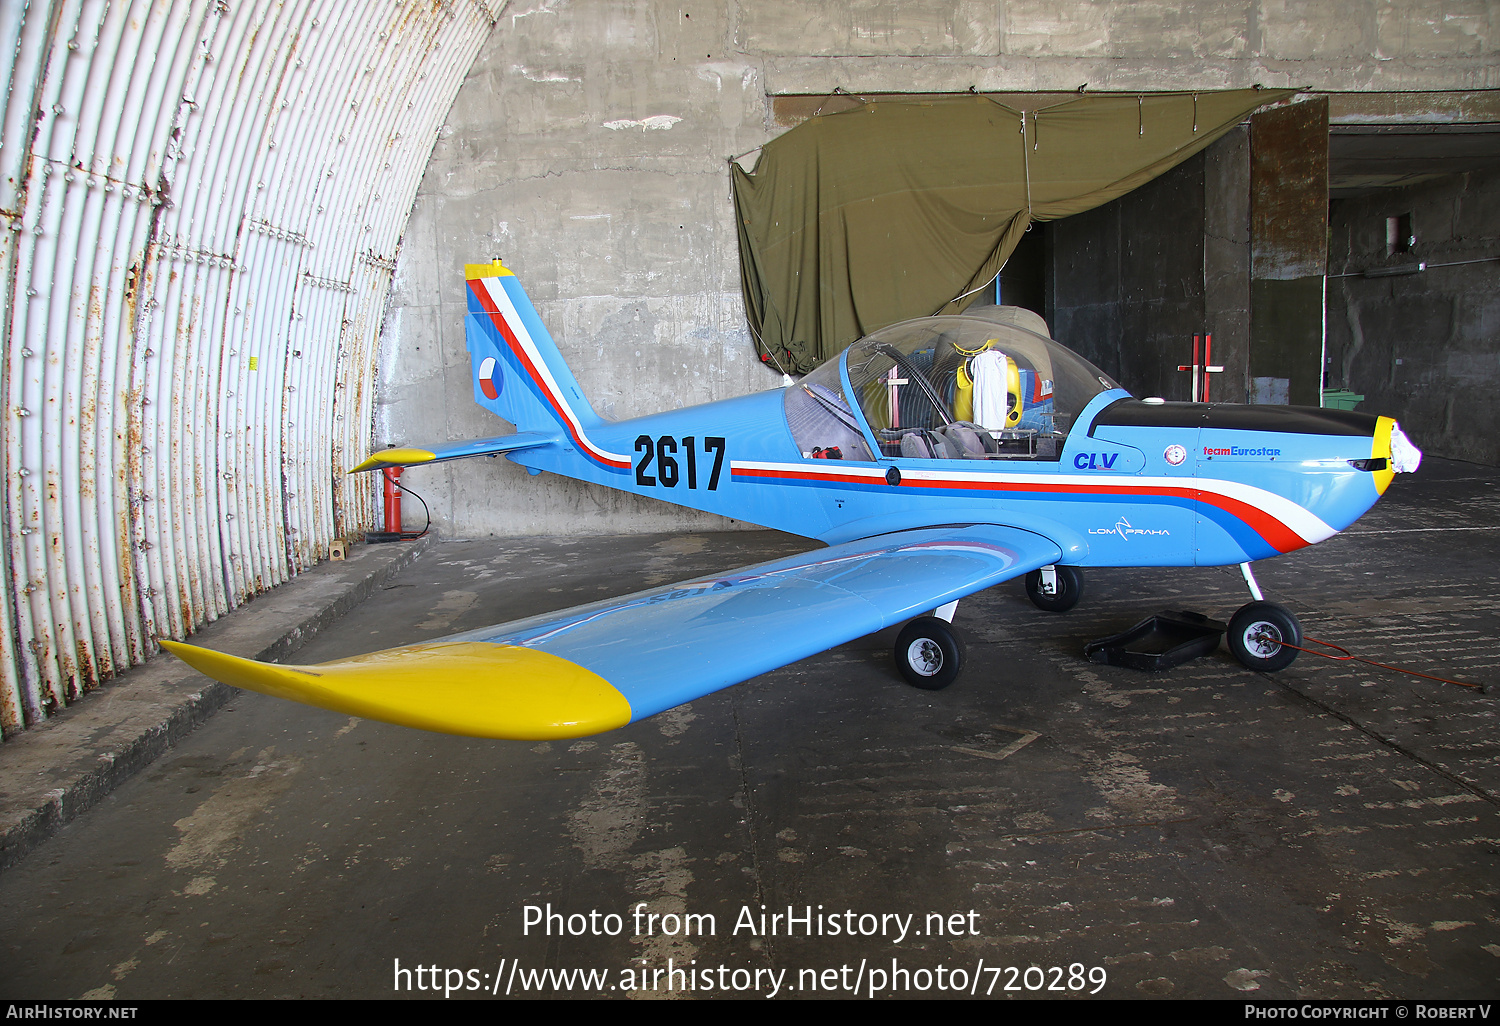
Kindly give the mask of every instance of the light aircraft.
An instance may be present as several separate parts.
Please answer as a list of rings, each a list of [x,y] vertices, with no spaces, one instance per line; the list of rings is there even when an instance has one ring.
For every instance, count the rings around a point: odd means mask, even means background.
[[[265,664],[163,639],[163,646],[202,672],[225,683],[358,716],[454,734],[531,740],[583,736],[616,728],[908,619],[894,650],[906,680],[934,691],[952,682],[965,653],[951,623],[958,599],[1023,574],[1033,603],[1053,612],[1072,608],[1082,593],[1081,568],[1241,565],[1253,599],[1229,622],[1230,649],[1249,668],[1278,670],[1296,656],[1301,630],[1289,610],[1263,600],[1248,564],[1326,539],[1354,522],[1420,454],[1391,418],[1325,409],[1140,400],[1018,315],[928,317],[878,329],[801,380],[781,388],[616,423],[594,413],[515,275],[498,261],[467,266],[467,334],[476,403],[517,426],[515,434],[424,449],[387,448],[356,471],[500,454],[538,474],[545,470],[826,542],[805,554],[413,645],[311,666]]]

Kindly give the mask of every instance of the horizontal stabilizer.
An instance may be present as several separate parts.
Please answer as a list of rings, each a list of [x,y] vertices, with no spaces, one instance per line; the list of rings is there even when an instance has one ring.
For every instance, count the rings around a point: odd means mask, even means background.
[[[313,666],[268,665],[164,640],[162,645],[204,673],[228,684],[363,717],[448,733],[529,740],[593,734],[638,720],[913,617],[1060,559],[1059,545],[1035,533],[983,524],[917,529],[862,539],[763,564],[417,644]]]
[[[514,451],[542,446],[560,440],[560,434],[542,432],[520,432],[492,438],[448,443],[430,448],[400,447],[377,451],[351,470],[350,474],[396,466],[406,467],[477,456],[492,456]]]

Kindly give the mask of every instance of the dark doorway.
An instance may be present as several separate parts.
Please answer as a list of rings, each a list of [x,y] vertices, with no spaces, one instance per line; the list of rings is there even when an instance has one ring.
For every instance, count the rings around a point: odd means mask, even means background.
[[[1046,223],[1033,223],[1007,261],[999,276],[997,295],[991,297],[997,305],[1019,306],[1046,317],[1045,303],[1048,279],[1048,259],[1046,237],[1050,225]]]
[[[1176,367],[1192,363],[1193,335],[1213,335],[1213,363],[1226,369],[1212,377],[1212,399],[1244,402],[1249,331],[1249,135],[1239,127],[1197,155],[1109,204],[1046,225],[1046,314],[1056,339],[1086,357],[1137,395],[1186,400],[1192,396],[1192,377]]]

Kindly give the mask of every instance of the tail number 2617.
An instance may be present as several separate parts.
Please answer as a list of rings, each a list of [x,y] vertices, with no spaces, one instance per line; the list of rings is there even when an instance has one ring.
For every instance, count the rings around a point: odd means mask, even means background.
[[[674,489],[681,480],[682,463],[686,470],[686,485],[690,490],[699,488],[697,444],[694,436],[687,436],[679,440],[667,434],[655,439],[642,433],[635,441],[635,452],[642,454],[635,467],[636,483],[641,486],[662,486]],[[720,479],[726,445],[724,437],[703,437],[702,442],[703,457],[713,454],[713,465],[707,481],[707,490],[716,490]],[[657,466],[655,475],[648,473],[654,460]],[[678,457],[680,452],[682,459],[680,465]]]

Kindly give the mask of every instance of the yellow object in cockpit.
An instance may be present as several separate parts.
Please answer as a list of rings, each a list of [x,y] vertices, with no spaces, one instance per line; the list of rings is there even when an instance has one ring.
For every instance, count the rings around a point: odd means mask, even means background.
[[[956,374],[956,381],[954,405],[954,413],[957,420],[965,422],[973,422],[973,381],[969,371],[968,360],[959,363]]]
[[[1022,405],[1019,367],[1016,361],[1007,357],[1005,361],[1006,367],[1007,409],[1005,421],[1005,428],[1016,428],[1020,421],[1022,412]]]
[[[957,420],[965,422],[977,422],[974,410],[974,376],[971,364],[974,357],[990,349],[999,340],[989,339],[983,346],[973,350],[958,349],[965,357],[957,367],[954,395],[954,413]],[[1021,377],[1018,363],[999,351],[994,351],[1000,361],[1006,393],[1003,424],[985,424],[990,429],[1001,427],[1009,429],[1018,426],[1022,413]]]

